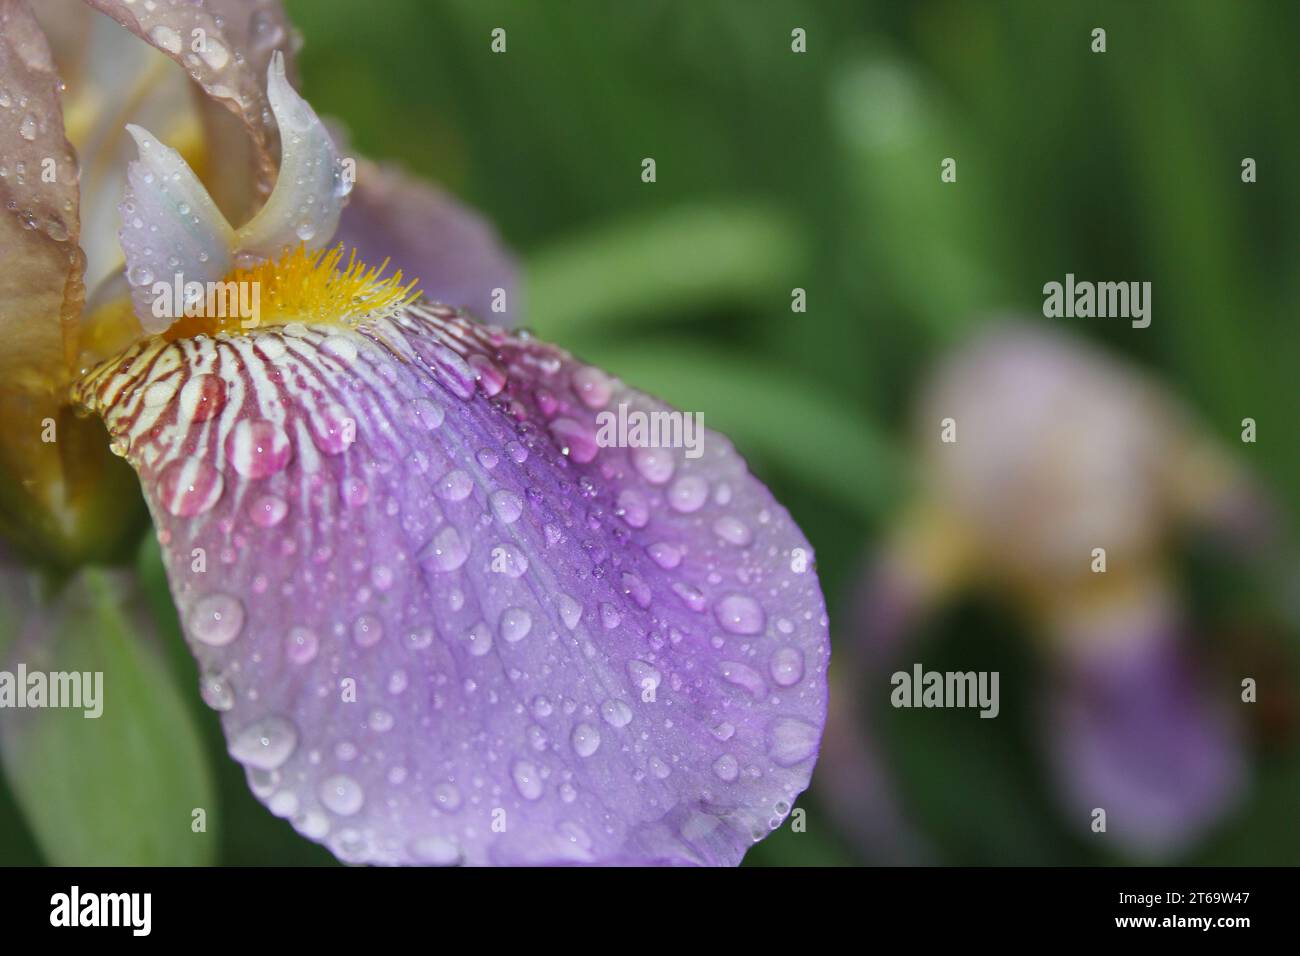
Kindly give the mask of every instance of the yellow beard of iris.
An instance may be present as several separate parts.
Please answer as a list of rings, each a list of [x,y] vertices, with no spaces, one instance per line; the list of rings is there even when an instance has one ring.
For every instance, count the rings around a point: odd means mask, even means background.
[[[416,279],[404,284],[401,270],[384,277],[388,260],[373,268],[357,260],[355,250],[349,253],[346,265],[341,267],[345,250],[340,246],[308,252],[301,245],[284,253],[277,261],[268,260],[233,270],[219,283],[209,283],[202,300],[194,301],[184,314],[162,334],[168,341],[205,334],[247,334],[260,328],[294,322],[354,326],[369,319],[393,314],[419,297]]]

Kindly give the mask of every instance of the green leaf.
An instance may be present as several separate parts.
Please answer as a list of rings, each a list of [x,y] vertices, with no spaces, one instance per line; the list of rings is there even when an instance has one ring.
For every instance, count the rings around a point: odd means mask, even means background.
[[[28,671],[101,673],[100,717],[85,717],[85,708],[7,710],[0,726],[0,752],[9,784],[47,859],[56,865],[203,865],[213,860],[215,801],[210,774],[202,756],[198,734],[156,646],[151,621],[139,597],[133,575],[85,569],[46,606],[36,610],[10,653],[5,669],[13,673],[22,661]],[[192,832],[193,812],[202,809],[208,832]]]
[[[753,454],[868,519],[875,519],[898,496],[904,471],[900,454],[860,410],[835,400],[815,383],[763,360],[685,342],[657,341],[620,346],[590,346],[587,357],[641,389],[663,398],[682,410],[703,412],[705,426],[720,431],[733,440],[744,454]]]
[[[797,274],[806,255],[800,233],[781,213],[769,207],[741,203],[675,207],[659,215],[641,216],[549,247],[528,261],[524,304],[530,327],[549,340],[563,342],[586,331],[608,334],[632,320],[704,310],[720,305],[789,303],[789,277]]]

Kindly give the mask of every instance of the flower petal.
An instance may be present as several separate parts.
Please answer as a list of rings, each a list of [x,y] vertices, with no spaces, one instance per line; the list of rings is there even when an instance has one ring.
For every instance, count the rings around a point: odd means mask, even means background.
[[[329,326],[267,328],[248,336],[143,342],[81,383],[79,398],[100,413],[138,470],[159,530],[173,592],[211,704],[221,709],[232,753],[248,766],[251,787],[273,810],[347,861],[398,863],[674,862],[735,865],[750,843],[778,825],[809,780],[826,714],[827,620],[807,541],[722,435],[705,432],[700,458],[676,449],[602,447],[595,427],[599,411],[668,412],[666,406],[540,342],[477,324],[441,307],[415,307],[356,332]]]
[[[1078,820],[1090,820],[1095,807],[1106,809],[1108,826],[1129,853],[1148,858],[1167,858],[1184,851],[1222,818],[1241,794],[1245,774],[1238,729],[1230,714],[1212,698],[1184,640],[1167,624],[1099,649],[1095,644],[1076,644],[1050,699],[1051,754],[1064,797]]]
[[[146,3],[123,0],[85,0],[89,4],[114,19],[180,64],[209,97],[204,116],[210,142],[222,143],[222,161],[215,170],[212,192],[230,221],[241,224],[260,205],[276,181],[279,138],[266,95],[265,79],[272,54],[278,50],[291,57],[300,44],[278,0],[208,0],[200,6],[186,0],[156,0]],[[260,196],[248,194],[245,185],[248,164],[255,169]],[[242,137],[232,129],[232,125],[242,128]]]
[[[59,99],[59,80],[46,39],[24,2],[0,0],[0,207],[0,253],[5,263],[0,272],[0,330],[6,342],[0,360],[0,378],[7,391],[46,391],[66,380],[70,364],[73,328],[84,296],[82,281],[83,258],[78,247],[78,165],[65,135]]]
[[[456,307],[463,307],[483,321],[508,328],[518,325],[522,312],[518,298],[517,267],[513,257],[502,245],[491,224],[449,194],[405,174],[395,166],[360,162],[355,187],[341,218],[337,239],[357,249],[362,260],[375,263],[387,258],[407,276],[417,278],[427,298]]]

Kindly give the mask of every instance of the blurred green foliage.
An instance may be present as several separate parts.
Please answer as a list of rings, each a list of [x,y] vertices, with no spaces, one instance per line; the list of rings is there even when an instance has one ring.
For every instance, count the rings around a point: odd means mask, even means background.
[[[1128,2],[813,2],[526,0],[288,0],[306,43],[300,59],[304,91],[320,112],[343,120],[359,153],[398,160],[482,209],[526,264],[526,322],[538,333],[691,410],[731,436],[810,536],[836,629],[864,557],[877,541],[908,478],[901,454],[908,404],[921,374],[945,348],[998,312],[1041,316],[1042,284],[1068,273],[1153,282],[1155,322],[1142,332],[1114,320],[1053,320],[1147,366],[1225,440],[1235,442],[1242,417],[1256,417],[1262,435],[1248,462],[1289,508],[1284,518],[1297,530],[1300,450],[1296,437],[1300,221],[1293,163],[1300,150],[1294,103],[1300,6],[1231,0]],[[876,720],[905,800],[945,863],[1098,863],[1110,859],[1064,831],[1046,787],[1030,702],[1008,694],[996,737],[974,734],[966,714],[938,711],[901,720],[889,708],[863,704],[863,719]],[[260,807],[224,750],[216,718],[198,700],[194,667],[180,641],[153,546],[140,563],[168,632],[169,665],[202,732],[219,793],[221,863],[328,863],[331,858]],[[1247,804],[1193,862],[1296,862],[1300,853],[1294,814],[1300,795],[1294,710],[1279,745],[1258,754],[1258,779]],[[926,665],[957,668],[992,659],[1012,675],[1038,666],[1011,615],[998,608],[961,609],[931,626]],[[806,834],[778,833],[750,853],[752,863],[831,864],[861,862],[819,810],[815,777]],[[1208,627],[1271,627],[1249,590],[1224,588],[1198,608]],[[0,856],[19,863],[39,856],[0,787]],[[1275,635],[1283,689],[1295,703],[1295,642]],[[939,162],[957,158],[959,188],[940,184]],[[1107,28],[1108,52],[1090,53],[1090,30]],[[1240,161],[1256,158],[1260,181],[1242,184]],[[490,31],[506,28],[508,53],[490,52]],[[807,313],[791,313],[791,288],[807,290]],[[807,31],[807,54],[791,53],[792,28]],[[657,183],[640,181],[642,158],[656,159]],[[1231,571],[1212,567],[1188,575],[1212,583]]]

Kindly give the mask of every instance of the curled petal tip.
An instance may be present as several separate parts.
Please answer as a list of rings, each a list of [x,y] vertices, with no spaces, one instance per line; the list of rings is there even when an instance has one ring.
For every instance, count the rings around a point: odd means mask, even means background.
[[[128,165],[127,188],[120,207],[121,223],[118,236],[126,262],[126,274],[136,315],[147,332],[164,332],[181,314],[181,304],[157,290],[191,282],[206,282],[219,279],[230,267],[233,231],[201,182],[178,152],[162,143],[144,128],[130,123],[125,127],[138,146],[139,158]]]
[[[285,249],[301,243],[309,250],[321,248],[330,242],[337,229],[345,198],[350,190],[351,178],[344,175],[338,151],[325,125],[304,98],[297,93],[285,74],[283,56],[277,52],[268,68],[267,97],[281,134],[281,162],[276,184],[264,207],[238,232],[237,243],[240,250],[269,258],[277,256]]]

